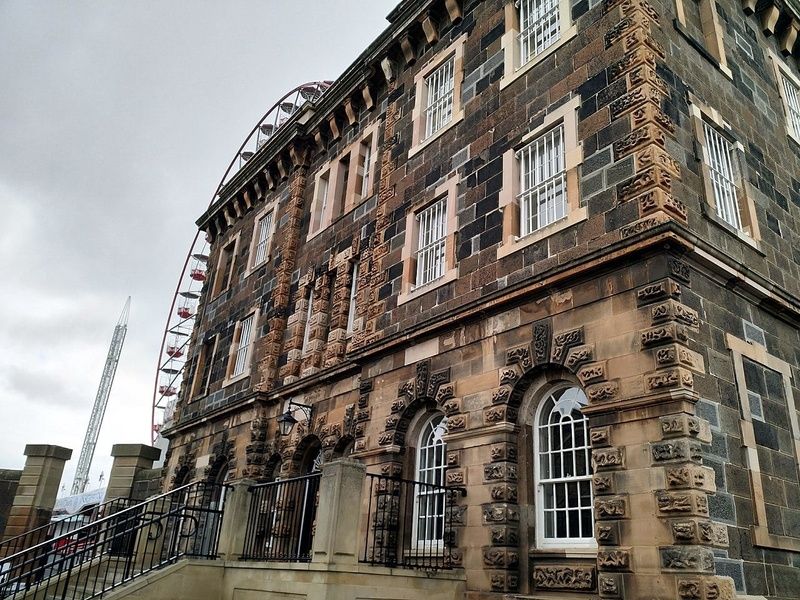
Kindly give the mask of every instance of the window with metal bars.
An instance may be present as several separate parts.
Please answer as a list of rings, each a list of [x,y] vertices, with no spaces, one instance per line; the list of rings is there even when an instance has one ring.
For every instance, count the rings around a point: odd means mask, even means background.
[[[450,122],[453,116],[455,80],[455,55],[451,57],[435,70],[432,74],[425,78],[426,96],[426,115],[425,138],[429,137]]]
[[[257,227],[257,241],[254,254],[253,263],[253,267],[260,265],[267,259],[269,244],[272,233],[273,215],[275,211],[270,211],[259,219]]]
[[[427,485],[415,485],[414,497],[414,515],[412,533],[412,538],[418,548],[442,547],[445,515],[445,491],[437,486],[445,486],[446,446],[442,436],[446,433],[446,424],[444,418],[440,413],[428,419],[422,428],[417,447],[416,460],[415,481]]]
[[[554,391],[540,405],[535,422],[535,457],[534,461],[536,494],[537,534],[539,547],[589,546],[594,545],[593,519],[593,503],[591,487],[591,467],[587,420],[580,410],[588,403],[583,391],[576,387],[568,387]]]
[[[568,209],[567,200],[564,137],[564,128],[563,124],[542,135],[517,152],[520,176],[520,192],[518,199],[520,210],[520,236],[523,237],[567,216]]]
[[[372,157],[371,155],[372,137],[370,136],[362,142],[360,146],[359,169],[359,175],[361,179],[359,191],[360,199],[366,199],[371,193],[372,188],[371,175],[371,163]]]
[[[718,216],[737,230],[742,230],[737,194],[733,155],[734,148],[732,143],[707,121],[703,121],[703,126],[705,142],[704,147],[704,157],[709,171],[716,209]]]
[[[785,74],[781,73],[782,84],[783,86],[786,109],[786,113],[790,131],[794,137],[800,140],[800,88],[789,78]]]
[[[561,33],[560,14],[560,5],[559,0],[517,0],[520,28],[519,38],[520,66],[525,64],[557,41]]]
[[[347,326],[346,333],[350,335],[353,331],[355,317],[356,303],[356,297],[358,285],[359,262],[357,261],[353,263],[351,277],[351,284],[350,289],[348,311]]]
[[[417,287],[427,284],[444,275],[445,271],[446,227],[446,220],[447,198],[444,197],[425,209],[416,214],[416,219],[418,234],[418,240],[416,256],[416,277],[415,281]]]
[[[255,314],[252,314],[240,322],[234,361],[231,377],[235,377],[244,373],[247,369],[249,365],[249,358],[255,318]]]

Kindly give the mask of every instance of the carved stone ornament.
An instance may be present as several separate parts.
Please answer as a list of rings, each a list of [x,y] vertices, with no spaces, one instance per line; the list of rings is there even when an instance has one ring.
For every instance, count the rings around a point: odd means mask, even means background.
[[[517,567],[519,563],[519,556],[517,551],[503,548],[491,547],[483,551],[483,561],[484,565],[494,568],[511,569]]]
[[[714,564],[713,553],[711,549],[697,546],[671,546],[660,549],[662,568],[672,570],[703,572],[714,572]]]
[[[610,470],[621,468],[624,463],[624,448],[612,447],[592,450],[592,463],[595,471]]]
[[[535,587],[541,589],[564,590],[593,590],[595,579],[595,569],[591,567],[546,566],[545,566],[538,566],[534,568],[533,579]]]
[[[597,560],[598,566],[602,569],[607,569],[626,570],[630,568],[630,551],[619,549],[613,550],[599,550],[597,554]]]

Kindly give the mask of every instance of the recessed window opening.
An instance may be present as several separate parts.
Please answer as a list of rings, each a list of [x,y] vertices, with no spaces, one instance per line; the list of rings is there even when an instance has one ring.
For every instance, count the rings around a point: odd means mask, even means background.
[[[517,153],[520,166],[520,193],[518,197],[520,208],[520,236],[525,236],[567,216],[568,209],[567,204],[564,139],[564,129],[563,124],[536,139]]]
[[[453,118],[455,74],[455,56],[452,56],[424,80],[427,92],[425,138],[429,137],[446,125]]]
[[[347,324],[347,328],[346,330],[348,334],[352,334],[354,325],[356,306],[356,299],[358,284],[359,262],[357,261],[353,263],[351,278],[351,284],[350,288],[348,312]]]
[[[733,144],[705,120],[703,124],[706,143],[704,155],[710,172],[711,182],[718,216],[737,230],[741,230],[741,218],[740,218],[732,157]]]
[[[790,130],[795,138],[800,139],[800,88],[791,80],[782,73],[781,76],[786,102],[787,116]]]
[[[425,424],[420,435],[417,448],[415,480],[423,485],[415,485],[414,517],[412,537],[417,547],[428,548],[440,548],[443,544],[444,523],[446,500],[444,490],[440,488],[445,483],[446,447],[442,437],[446,432],[446,421],[440,413],[430,418]]]
[[[537,517],[537,539],[540,547],[593,546],[594,542],[590,452],[587,421],[581,410],[588,402],[582,390],[576,387],[569,387],[554,391],[540,405],[535,422],[535,473]]]
[[[253,329],[255,314],[249,316],[241,322],[241,326],[239,330],[238,345],[236,352],[234,365],[231,376],[235,377],[245,372],[248,365],[251,341],[253,334]]]
[[[520,35],[519,33],[520,64],[523,65],[542,52],[558,40],[561,32],[559,7],[559,0],[516,0],[519,11]]]
[[[446,210],[446,196],[415,215],[418,227],[418,243],[416,271],[416,286],[422,286],[444,275],[445,269]]]
[[[254,258],[253,266],[261,265],[266,259],[272,230],[273,218],[273,211],[270,211],[259,220],[258,229],[257,228],[258,235]]]

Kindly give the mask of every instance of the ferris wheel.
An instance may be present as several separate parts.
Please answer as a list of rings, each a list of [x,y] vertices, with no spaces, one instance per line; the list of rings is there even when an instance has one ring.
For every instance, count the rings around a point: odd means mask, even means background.
[[[204,284],[208,276],[209,243],[199,230],[190,245],[172,299],[160,347],[153,394],[151,417],[151,437],[154,444],[163,428],[171,424],[181,394],[188,393],[184,385],[189,345]],[[217,199],[222,188],[239,170],[305,102],[316,101],[331,86],[330,80],[304,83],[290,91],[269,108],[248,134],[231,161],[212,196],[209,206]]]

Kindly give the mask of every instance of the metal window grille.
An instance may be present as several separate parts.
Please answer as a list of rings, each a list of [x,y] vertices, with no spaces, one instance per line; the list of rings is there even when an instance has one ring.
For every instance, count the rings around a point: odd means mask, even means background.
[[[789,78],[782,74],[782,80],[785,94],[787,113],[787,118],[789,122],[790,128],[794,136],[800,139],[800,89]]]
[[[253,326],[255,315],[251,315],[241,322],[238,344],[232,376],[236,376],[241,374],[245,371],[248,361]]]
[[[733,166],[731,155],[733,150],[732,143],[708,123],[704,121],[705,147],[705,155],[710,174],[717,213],[724,221],[738,230],[741,226]]]
[[[545,400],[540,410],[537,426],[537,509],[542,545],[551,546],[592,543],[593,537],[593,523],[591,481],[590,446],[587,434],[587,419],[582,415],[581,408],[587,404],[587,399],[579,388],[572,387],[556,391]]]
[[[363,153],[361,186],[360,195],[362,199],[368,196],[370,189],[370,177],[371,153],[371,141],[365,141],[363,144]]]
[[[443,198],[417,214],[416,218],[418,229],[418,244],[416,272],[416,286],[422,286],[444,275],[445,267],[446,213],[446,198]]]
[[[356,296],[358,284],[359,262],[354,262],[352,270],[352,277],[350,289],[348,313],[347,326],[347,333],[352,333],[355,319],[356,300]]]
[[[557,41],[560,35],[560,11],[559,0],[518,0],[520,29],[519,39],[520,49],[520,64],[523,65]]]
[[[425,79],[425,84],[427,92],[426,115],[426,138],[434,134],[452,119],[454,103],[454,75],[455,57],[453,56],[444,63]]]
[[[266,260],[268,247],[272,229],[273,217],[273,211],[270,211],[263,217],[259,221],[257,245],[255,251],[254,266],[259,265]]]
[[[302,346],[301,353],[305,353],[307,348],[310,336],[311,321],[314,298],[314,291],[312,287],[309,294],[308,304],[304,329],[304,333],[303,342]]]
[[[564,126],[561,125],[539,137],[517,153],[520,169],[520,193],[518,197],[520,208],[520,235],[525,236],[567,216],[567,202],[565,168]]]
[[[412,539],[417,547],[439,547],[443,544],[446,498],[444,488],[445,480],[444,476],[446,465],[446,447],[442,437],[446,431],[443,415],[435,415],[426,423],[421,434],[417,450],[416,481],[423,485],[415,485],[414,515]]]
[[[320,188],[318,197],[319,199],[319,219],[318,226],[322,224],[322,220],[324,217],[328,201],[329,187],[329,182],[328,175],[324,177],[320,178],[319,182]]]

